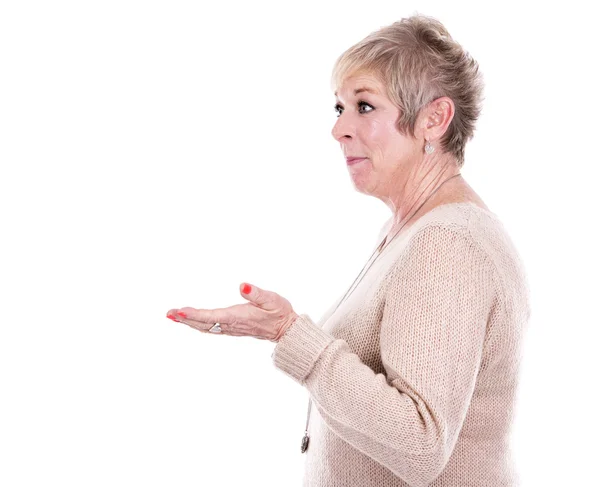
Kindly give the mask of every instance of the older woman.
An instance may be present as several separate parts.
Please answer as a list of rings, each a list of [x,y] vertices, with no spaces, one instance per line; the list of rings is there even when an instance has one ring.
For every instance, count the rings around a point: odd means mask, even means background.
[[[276,344],[272,357],[275,366],[307,389],[310,399],[306,430],[301,447],[307,453],[304,486],[515,486],[519,480],[509,443],[516,395],[523,334],[530,315],[529,290],[525,271],[518,253],[499,219],[461,176],[466,142],[472,137],[481,106],[483,82],[476,63],[437,20],[417,14],[376,31],[341,55],[333,70],[337,119],[331,135],[340,143],[355,189],[383,200],[393,214],[383,226],[373,256],[350,288],[316,324],[307,314],[296,314],[287,300],[276,293],[245,284],[239,290],[248,303],[215,310],[184,308],[170,311],[167,315],[202,331],[272,340]]]

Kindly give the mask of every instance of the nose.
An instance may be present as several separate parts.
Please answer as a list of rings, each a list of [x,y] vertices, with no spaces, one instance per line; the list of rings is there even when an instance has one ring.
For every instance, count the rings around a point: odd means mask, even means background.
[[[351,121],[349,114],[345,115],[343,112],[338,118],[332,129],[331,133],[335,140],[341,143],[345,140],[351,140],[354,135],[354,127]]]

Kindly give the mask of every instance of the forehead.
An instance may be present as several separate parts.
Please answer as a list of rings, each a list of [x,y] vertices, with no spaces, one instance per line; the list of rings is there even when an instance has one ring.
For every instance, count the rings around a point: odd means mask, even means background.
[[[346,77],[342,81],[341,85],[334,93],[335,96],[354,96],[362,92],[367,92],[378,95],[382,94],[382,84],[375,76],[367,73],[363,73]]]

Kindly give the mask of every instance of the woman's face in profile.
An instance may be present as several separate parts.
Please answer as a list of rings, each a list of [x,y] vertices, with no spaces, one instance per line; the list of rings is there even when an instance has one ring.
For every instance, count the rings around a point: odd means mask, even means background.
[[[335,110],[338,118],[332,130],[333,137],[340,142],[344,157],[362,157],[367,158],[347,166],[356,188],[362,192],[378,196],[384,196],[393,190],[394,181],[398,179],[399,171],[407,171],[410,167],[409,161],[414,160],[418,153],[416,141],[401,134],[395,126],[401,112],[387,96],[385,86],[375,77],[368,74],[361,74],[346,78],[336,92]]]

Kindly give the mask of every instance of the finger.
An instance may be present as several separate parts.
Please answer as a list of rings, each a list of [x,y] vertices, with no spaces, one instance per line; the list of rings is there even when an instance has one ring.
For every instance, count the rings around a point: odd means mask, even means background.
[[[214,323],[203,323],[188,319],[180,318],[181,322],[203,333],[218,334],[233,336],[247,336],[246,334],[237,332],[230,329],[228,325],[220,322],[221,328],[221,333],[213,332],[208,331],[216,324]]]
[[[208,323],[200,322],[186,318],[178,317],[179,321],[199,331],[204,332],[208,332],[216,323]],[[224,331],[223,327],[221,327],[222,331],[221,333],[225,332]]]
[[[167,312],[166,317],[174,321],[179,322],[181,318],[180,316],[176,315],[176,310],[172,309]]]
[[[228,317],[229,313],[223,308],[211,309],[197,309],[190,307],[183,307],[175,310],[174,315],[180,318],[187,319],[206,324],[219,322],[220,323],[226,323],[229,321]]]
[[[265,290],[253,284],[251,285],[247,283],[242,283],[240,286],[240,292],[243,297],[261,307],[264,307],[275,300],[278,295],[271,291]]]

